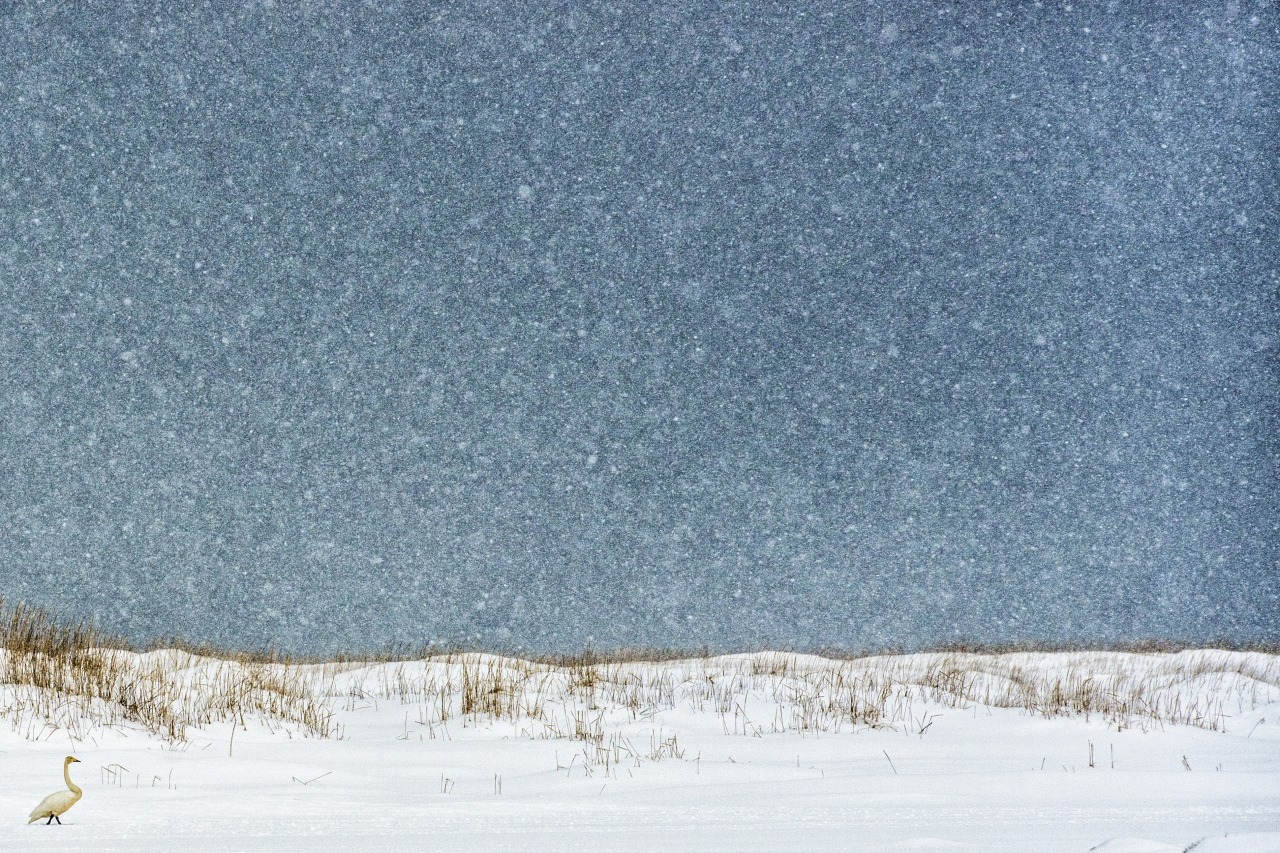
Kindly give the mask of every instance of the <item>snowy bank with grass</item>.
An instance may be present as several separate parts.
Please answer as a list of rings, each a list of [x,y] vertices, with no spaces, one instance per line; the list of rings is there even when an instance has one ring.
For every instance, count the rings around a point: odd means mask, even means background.
[[[4,651],[0,703],[0,742],[8,781],[0,793],[0,836],[6,850],[229,851],[777,850],[1168,851],[1280,851],[1280,656],[1258,652],[923,654],[841,660],[771,652],[655,662],[590,658],[545,663],[469,652],[404,662],[303,664],[221,659],[172,650],[141,653],[71,644],[57,649],[33,643]],[[64,826],[25,825],[29,809],[60,785],[63,756],[71,754],[84,798],[62,817]]]

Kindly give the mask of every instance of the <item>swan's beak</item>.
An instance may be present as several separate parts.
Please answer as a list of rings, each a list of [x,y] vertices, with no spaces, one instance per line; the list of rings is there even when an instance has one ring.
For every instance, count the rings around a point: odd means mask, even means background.
[[[70,757],[70,762],[79,763],[81,763],[79,759],[74,757]]]

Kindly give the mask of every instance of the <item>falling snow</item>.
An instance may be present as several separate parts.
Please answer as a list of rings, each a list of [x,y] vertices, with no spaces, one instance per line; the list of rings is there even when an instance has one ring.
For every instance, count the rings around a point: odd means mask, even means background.
[[[0,592],[142,638],[160,635],[311,651],[437,642],[532,650],[624,645],[910,647],[948,641],[1277,640],[1277,343],[1276,6],[1261,2],[1140,7],[1021,5],[1003,11],[927,3],[626,5],[341,3],[77,7],[29,1],[0,10],[0,538]]]

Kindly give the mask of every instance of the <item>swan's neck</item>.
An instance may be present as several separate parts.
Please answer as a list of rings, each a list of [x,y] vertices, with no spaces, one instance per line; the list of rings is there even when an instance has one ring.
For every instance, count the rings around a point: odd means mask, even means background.
[[[82,795],[82,789],[77,786],[71,779],[69,772],[70,762],[64,764],[64,779],[69,790],[78,795]]]

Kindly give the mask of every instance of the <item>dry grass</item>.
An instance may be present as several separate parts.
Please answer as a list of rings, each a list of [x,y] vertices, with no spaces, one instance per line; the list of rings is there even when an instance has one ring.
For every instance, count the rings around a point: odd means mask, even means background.
[[[1280,699],[1280,657],[1263,653],[1198,650],[1172,654],[1101,652],[979,654],[937,653],[839,660],[798,654],[766,652],[667,661],[663,663],[619,662],[601,658],[557,664],[474,653],[459,653],[329,673],[335,697],[350,695],[417,706],[416,721],[435,737],[435,726],[451,721],[466,727],[508,723],[520,737],[568,739],[582,744],[574,765],[586,772],[642,759],[657,760],[681,754],[675,737],[662,735],[659,724],[668,712],[690,711],[719,723],[724,735],[760,737],[779,733],[848,732],[863,728],[887,728],[924,734],[939,710],[980,706],[1013,709],[1036,715],[1098,717],[1118,729],[1186,725],[1224,732],[1234,716]],[[648,744],[635,735],[647,730]]]
[[[67,626],[36,609],[0,607],[0,716],[28,738],[41,739],[61,730],[81,741],[108,727],[139,726],[177,744],[217,722],[254,723],[311,737],[343,736],[340,717],[382,700],[405,705],[405,738],[411,717],[419,736],[448,736],[448,726],[511,725],[517,737],[571,740],[581,746],[567,767],[591,773],[634,762],[681,757],[677,736],[662,729],[663,714],[692,710],[730,735],[756,737],[780,733],[839,732],[871,727],[924,732],[938,709],[980,706],[1014,709],[1039,715],[1097,717],[1118,728],[1171,724],[1225,731],[1234,715],[1280,698],[1280,656],[1263,651],[950,651],[844,658],[765,651],[736,655],[676,654],[651,651],[534,659],[453,650],[413,660],[358,660],[296,661],[276,655],[233,655],[172,648],[138,652],[83,625]]]
[[[77,740],[86,740],[103,727],[133,724],[174,741],[186,739],[188,728],[198,728],[215,722],[260,717],[275,725],[296,727],[301,733],[324,737],[332,733],[332,713],[315,697],[315,681],[296,664],[202,658],[185,651],[170,650],[136,653],[114,638],[104,636],[84,624],[68,626],[37,609],[17,605],[6,609],[0,601],[0,697],[0,716],[29,738],[38,739],[64,728]]]

